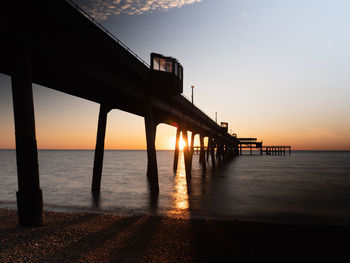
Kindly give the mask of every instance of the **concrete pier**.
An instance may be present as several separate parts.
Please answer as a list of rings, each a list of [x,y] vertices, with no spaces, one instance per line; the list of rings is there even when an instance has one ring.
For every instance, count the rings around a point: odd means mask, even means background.
[[[178,166],[179,152],[179,145],[181,129],[178,126],[176,132],[176,137],[175,148],[174,155],[173,170],[176,171]]]
[[[215,140],[213,137],[210,142],[210,153],[212,162],[212,166],[214,169],[215,165],[215,149],[216,145]]]
[[[161,123],[177,127],[173,169],[177,170],[179,151],[179,141],[181,131],[186,145],[184,151],[187,178],[191,176],[192,157],[195,147],[193,143],[195,134],[201,134],[200,141],[201,165],[206,169],[204,138],[210,136],[207,148],[207,159],[210,152],[213,168],[215,164],[215,153],[220,162],[230,156],[233,144],[238,146],[238,138],[227,132],[228,124],[221,126],[197,107],[183,95],[183,68],[177,59],[151,53],[151,65],[149,65],[122,43],[106,29],[76,5],[66,1],[53,1],[48,4],[46,0],[26,1],[21,10],[13,1],[5,1],[1,8],[0,47],[3,52],[0,61],[0,73],[11,76],[15,122],[18,181],[17,204],[20,224],[30,226],[41,225],[43,221],[43,203],[42,192],[40,188],[32,88],[32,82],[51,89],[99,104],[100,106],[94,161],[93,175],[91,188],[93,193],[99,193],[101,186],[107,116],[110,109],[118,109],[144,118],[147,147],[147,176],[152,196],[158,196],[159,190],[157,160],[155,142],[157,125]],[[173,72],[156,69],[157,59],[171,63]],[[190,150],[188,143],[188,130],[193,133]]]
[[[205,170],[206,168],[205,151],[204,148],[204,135],[200,134],[200,162],[203,169]]]
[[[189,178],[191,177],[191,154],[188,145],[188,133],[186,129],[184,128],[182,128],[182,137],[185,143],[185,145],[183,151],[184,155],[185,169],[186,173],[186,177]]]
[[[144,116],[145,124],[146,135],[147,147],[147,156],[148,160],[147,169],[147,175],[150,185],[150,189],[152,194],[158,194],[159,192],[158,173],[157,162],[155,142],[156,136],[156,127],[157,125],[154,120],[154,116],[152,106],[151,104],[147,104],[145,108],[145,118]]]
[[[14,111],[15,131],[16,152],[18,181],[17,204],[19,223],[22,226],[39,226],[43,224],[43,202],[42,191],[40,188],[38,162],[34,112],[33,99],[31,67],[31,59],[28,52],[24,46],[18,45],[13,55],[11,81],[12,85],[13,107]]]
[[[194,153],[194,143],[195,135],[196,133],[192,131],[191,138],[190,152],[191,156],[191,164],[192,166],[192,161]]]
[[[94,160],[93,172],[92,187],[92,192],[96,193],[100,193],[101,181],[103,166],[104,149],[105,141],[105,137],[107,121],[107,115],[110,110],[110,108],[106,107],[107,106],[101,104],[100,106],[98,123],[97,134],[95,151]]]

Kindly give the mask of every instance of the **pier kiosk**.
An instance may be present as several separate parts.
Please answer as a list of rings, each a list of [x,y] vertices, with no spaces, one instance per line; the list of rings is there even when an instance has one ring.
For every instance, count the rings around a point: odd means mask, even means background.
[[[221,122],[221,128],[223,131],[228,132],[228,123],[226,122]]]
[[[151,53],[151,92],[155,95],[174,95],[179,94],[183,92],[183,68],[181,64],[174,58],[155,53]]]

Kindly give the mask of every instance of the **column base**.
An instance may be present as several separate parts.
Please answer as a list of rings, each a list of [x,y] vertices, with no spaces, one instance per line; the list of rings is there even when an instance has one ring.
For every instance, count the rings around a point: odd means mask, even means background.
[[[31,226],[33,227],[38,226],[42,226],[44,217],[43,210],[43,201],[42,190],[38,189],[37,191],[29,192],[19,191],[16,193],[17,199],[17,207],[19,222],[19,226]]]

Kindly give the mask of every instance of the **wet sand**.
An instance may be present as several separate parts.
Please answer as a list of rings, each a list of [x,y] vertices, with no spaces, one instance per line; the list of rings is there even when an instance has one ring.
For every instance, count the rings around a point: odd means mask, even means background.
[[[350,262],[350,255],[348,243],[350,228],[343,227],[282,225],[267,223],[261,223],[213,220],[181,219],[156,216],[122,216],[106,214],[45,212],[46,221],[43,227],[32,228],[18,226],[16,211],[0,209],[0,262],[151,262]]]

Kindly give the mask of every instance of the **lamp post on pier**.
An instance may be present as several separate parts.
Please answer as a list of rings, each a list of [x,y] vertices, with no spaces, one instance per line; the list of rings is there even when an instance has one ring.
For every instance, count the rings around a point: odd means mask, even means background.
[[[192,102],[192,106],[194,104],[193,101],[193,92],[194,86],[191,86],[192,91],[191,96]]]

